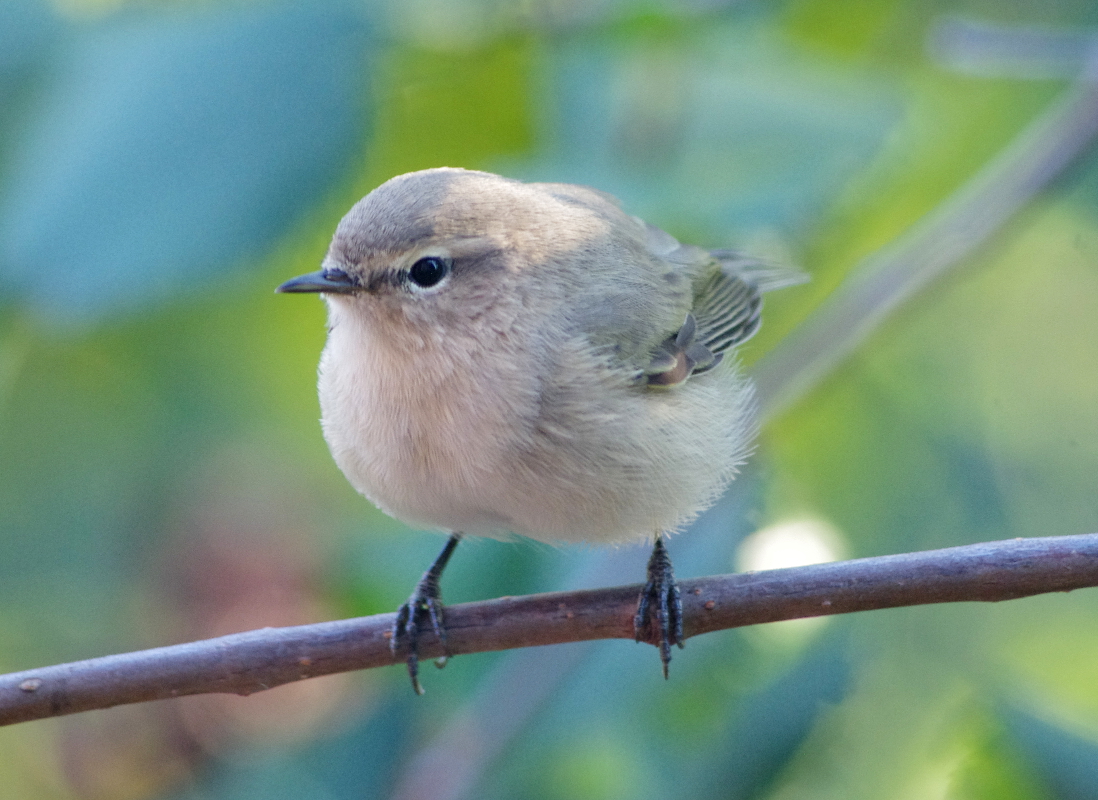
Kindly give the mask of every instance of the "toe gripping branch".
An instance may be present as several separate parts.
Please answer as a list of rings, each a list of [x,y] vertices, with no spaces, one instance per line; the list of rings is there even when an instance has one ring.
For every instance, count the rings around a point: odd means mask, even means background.
[[[439,584],[442,573],[462,537],[462,533],[453,533],[439,555],[420,579],[408,601],[400,606],[391,631],[390,647],[395,657],[403,642],[407,644],[407,667],[414,691],[419,695],[425,694],[418,678],[418,643],[420,632],[426,628],[425,623],[429,621],[430,627],[438,638],[445,654],[447,652],[444,613]],[[435,663],[440,667],[445,665],[445,656]]]
[[[680,592],[674,578],[671,561],[661,536],[657,536],[647,567],[647,582],[640,595],[634,622],[636,642],[657,639],[665,680],[668,676],[671,657],[671,645],[675,644],[680,648],[684,648],[683,610]],[[658,626],[658,635],[653,636],[653,622]]]

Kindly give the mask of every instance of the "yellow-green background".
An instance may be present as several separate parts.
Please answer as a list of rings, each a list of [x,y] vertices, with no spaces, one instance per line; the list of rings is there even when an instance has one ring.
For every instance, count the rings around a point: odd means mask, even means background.
[[[203,1],[5,0],[0,5],[0,669],[7,671],[257,628],[393,610],[442,542],[389,520],[353,493],[331,461],[320,435],[313,377],[324,334],[323,305],[314,298],[274,296],[279,281],[316,268],[337,219],[360,196],[395,173],[441,165],[489,169],[518,178],[584,182],[620,196],[629,210],[696,244],[745,247],[804,268],[814,282],[769,298],[765,331],[743,351],[749,367],[771,350],[869,254],[889,243],[973,176],[1066,89],[1098,20],[1090,2],[599,0],[433,0]],[[510,716],[506,702],[549,679],[509,654],[466,656],[426,675],[427,697],[414,698],[400,668],[313,681],[248,698],[195,698],[27,724],[0,731],[0,798],[370,798],[391,796],[441,730],[460,729],[467,746],[432,787],[466,779],[465,798],[1098,798],[1098,591],[991,606],[924,607],[837,618],[814,626],[725,632],[690,641],[663,683],[653,650],[622,641],[544,652],[560,679],[531,712]],[[996,539],[1098,532],[1098,161],[1085,154],[975,254],[896,313],[822,383],[766,427],[752,465],[717,507],[671,546],[680,577],[730,571],[737,542],[758,526],[787,518],[826,519],[853,557]],[[460,548],[443,586],[448,602],[596,584],[608,557],[643,563],[645,554],[475,541]],[[965,69],[928,46],[936,29],[965,22],[997,23],[999,33],[1041,43]],[[477,754],[483,725],[497,733],[513,722],[497,753]]]

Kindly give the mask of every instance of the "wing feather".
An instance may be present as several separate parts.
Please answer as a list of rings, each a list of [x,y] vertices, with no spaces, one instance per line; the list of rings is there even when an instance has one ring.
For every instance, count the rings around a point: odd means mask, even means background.
[[[756,333],[760,325],[763,292],[802,282],[806,279],[801,273],[772,266],[731,250],[706,251],[699,248],[679,245],[677,249],[668,248],[669,235],[657,229],[649,234],[650,241],[660,243],[663,257],[671,262],[694,267],[698,274],[695,284],[694,307],[679,330],[670,334],[653,355],[652,361],[643,372],[644,382],[651,386],[666,387],[678,385],[693,375],[702,373],[716,366],[730,349],[748,340]]]

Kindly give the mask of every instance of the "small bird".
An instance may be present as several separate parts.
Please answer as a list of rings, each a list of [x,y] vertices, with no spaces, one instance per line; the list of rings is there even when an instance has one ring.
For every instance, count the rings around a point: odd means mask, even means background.
[[[403,645],[414,690],[419,694],[417,637],[430,626],[445,646],[445,624],[438,580],[462,536],[523,536],[546,542],[620,543],[655,539],[634,622],[638,642],[655,628],[666,678],[672,645],[684,646],[681,600],[663,538],[686,525],[719,496],[749,452],[754,431],[752,386],[726,355],[760,327],[761,292],[798,281],[793,274],[731,251],[693,247],[623,211],[611,195],[578,185],[522,182],[483,172],[440,167],[394,177],[360,200],[339,223],[321,270],[285,281],[276,291],[321,293],[329,311],[328,338],[318,368],[323,433],[335,460],[353,487],[397,520],[450,533],[446,546],[399,610],[390,640],[395,655]]]

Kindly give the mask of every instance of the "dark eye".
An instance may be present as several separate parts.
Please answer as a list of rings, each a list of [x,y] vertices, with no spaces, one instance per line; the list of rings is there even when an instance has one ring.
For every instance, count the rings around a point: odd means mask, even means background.
[[[418,286],[424,288],[433,287],[443,280],[450,271],[450,263],[448,259],[435,256],[428,256],[417,261],[413,264],[408,273],[410,280]]]

